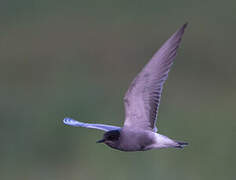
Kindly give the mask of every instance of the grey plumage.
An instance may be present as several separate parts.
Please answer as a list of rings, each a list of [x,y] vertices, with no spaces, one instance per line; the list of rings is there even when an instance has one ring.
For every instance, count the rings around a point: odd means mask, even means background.
[[[148,63],[137,76],[133,81],[130,86],[130,87],[126,93],[124,98],[125,106],[125,117],[126,117],[124,125],[127,126],[131,126],[135,124],[135,126],[143,129],[147,129],[155,131],[157,130],[156,125],[155,127],[158,111],[163,85],[166,80],[168,76],[168,73],[175,57],[176,56],[176,52],[187,24],[185,24],[165,42],[163,46],[157,51]]]
[[[186,23],[170,37],[154,55],[132,82],[124,97],[125,115],[124,127],[121,128],[114,126],[99,124],[92,124],[79,122],[69,118],[64,118],[64,123],[68,125],[99,129],[105,131],[104,138],[98,142],[103,142],[113,148],[125,151],[134,151],[147,150],[157,148],[176,147],[180,148],[188,144],[187,143],[175,141],[163,135],[157,133],[156,123],[163,85],[168,77],[168,73],[172,65],[183,34],[187,24]]]

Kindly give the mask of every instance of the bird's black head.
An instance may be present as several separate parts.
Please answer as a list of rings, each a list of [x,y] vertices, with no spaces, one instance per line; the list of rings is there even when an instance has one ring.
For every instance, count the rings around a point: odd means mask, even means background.
[[[112,130],[107,132],[104,134],[104,135],[102,140],[97,141],[97,143],[110,142],[118,141],[120,136],[120,131],[118,130]]]

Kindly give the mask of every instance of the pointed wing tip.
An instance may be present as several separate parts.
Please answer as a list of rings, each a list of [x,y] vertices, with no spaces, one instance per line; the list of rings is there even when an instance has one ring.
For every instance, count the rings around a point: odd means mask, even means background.
[[[181,36],[182,36],[185,30],[188,25],[188,22],[186,22],[186,23],[181,26],[181,27],[177,32],[180,32]],[[176,33],[178,34],[180,33]]]
[[[63,123],[67,125],[74,125],[77,121],[74,120],[70,118],[66,117],[63,119]]]
[[[70,118],[66,117],[63,119],[63,123],[66,124],[68,122]]]
[[[188,26],[188,22],[187,22],[181,27],[184,29]]]
[[[179,30],[178,32],[180,32],[181,36],[182,36],[184,32],[188,25],[188,22],[187,22],[183,25],[182,26]]]
[[[188,25],[188,22],[187,22],[181,26],[172,36],[173,39],[177,39],[178,40],[178,44],[179,44],[185,31],[185,29]]]

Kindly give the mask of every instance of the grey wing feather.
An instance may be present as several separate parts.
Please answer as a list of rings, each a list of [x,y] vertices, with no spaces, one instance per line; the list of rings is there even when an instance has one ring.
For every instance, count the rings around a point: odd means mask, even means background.
[[[168,72],[169,72],[174,59],[181,40],[181,38],[187,25],[187,22],[169,38],[163,45],[154,55],[148,63],[136,77],[131,84],[125,95],[124,99],[125,109],[125,119],[124,126],[130,126],[145,129],[151,130],[156,132],[157,130],[156,126],[156,122],[160,100],[164,82],[165,82],[168,76]]]
[[[97,129],[105,131],[118,130],[120,129],[120,127],[108,125],[100,124],[96,124],[86,123],[80,122],[70,118],[64,118],[63,123],[64,121],[64,124],[77,127],[83,127],[88,128]]]

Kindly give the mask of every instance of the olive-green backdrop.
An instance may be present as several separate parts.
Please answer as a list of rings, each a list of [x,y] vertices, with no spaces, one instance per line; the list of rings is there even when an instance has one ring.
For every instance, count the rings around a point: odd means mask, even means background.
[[[161,0],[139,1],[117,0],[70,0],[66,1],[58,0],[1,0],[0,5],[0,142],[0,180],[143,180],[153,179],[162,180],[235,180],[236,120],[236,35],[236,1],[232,0],[221,1],[217,0],[196,1],[192,0]],[[183,149],[166,149],[141,152],[126,153],[111,149],[104,145],[94,143],[103,136],[101,131],[66,126],[61,122],[65,116],[72,117],[80,121],[122,125],[124,117],[123,96],[131,81],[160,46],[173,33],[185,22],[189,22],[174,64],[163,92],[158,122],[159,132],[173,138],[189,142],[189,146]]]

